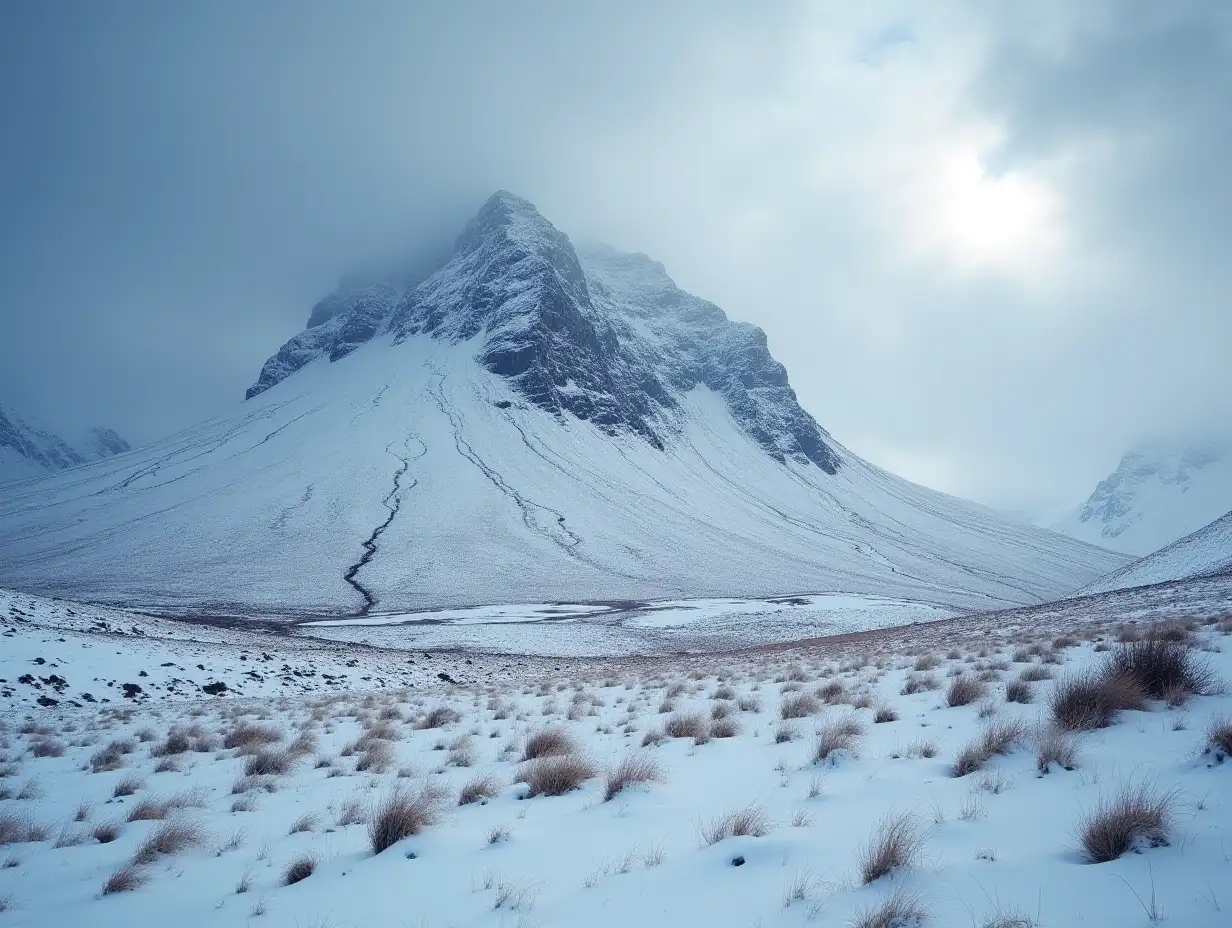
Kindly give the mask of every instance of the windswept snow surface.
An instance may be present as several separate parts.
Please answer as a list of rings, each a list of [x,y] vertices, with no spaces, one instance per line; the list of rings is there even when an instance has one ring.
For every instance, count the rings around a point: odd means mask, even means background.
[[[1070,591],[1123,563],[1123,557],[1001,519],[990,511],[897,479],[840,449],[844,467],[832,476],[809,464],[779,463],[748,439],[713,392],[701,387],[684,398],[680,431],[664,451],[634,436],[612,436],[585,422],[532,408],[473,360],[474,346],[414,337],[400,345],[367,344],[339,362],[316,361],[243,406],[240,411],[113,460],[0,490],[0,582],[33,591],[115,603],[197,610],[340,613],[361,609],[365,600],[344,578],[372,541],[375,551],[354,576],[384,610],[465,606],[485,603],[773,595],[810,588],[906,599],[968,609],[1034,602]]]
[[[281,698],[200,697],[160,689],[106,706],[31,706],[2,716],[0,887],[4,924],[32,928],[174,924],[179,928],[350,926],[644,928],[852,925],[859,914],[906,891],[918,897],[922,920],[875,924],[1123,927],[1148,923],[1142,906],[1153,903],[1174,926],[1221,928],[1227,924],[1232,760],[1207,746],[1207,724],[1232,712],[1229,695],[1197,696],[1176,709],[1161,702],[1119,716],[1109,728],[1075,736],[1075,766],[1038,768],[1033,739],[1057,682],[1037,676],[1080,674],[1104,660],[1092,641],[1051,645],[1061,631],[1116,647],[1116,623],[1086,608],[1057,623],[1036,617],[962,618],[846,643],[684,659],[541,664],[524,686],[511,675],[476,675],[474,685],[378,689],[360,681]],[[1106,864],[1085,862],[1076,837],[1082,818],[1128,786],[1141,785],[1168,798],[1172,828]],[[77,673],[97,652],[78,647],[73,670],[17,659],[9,645],[81,622],[127,623],[126,614],[10,596],[4,606],[24,613],[0,642],[3,673]],[[530,735],[548,727],[567,736],[593,768],[564,795],[529,797],[522,758]],[[374,855],[364,822],[397,789],[413,795],[439,796],[435,819]],[[860,853],[892,815],[901,815],[920,840],[919,853],[867,886],[860,882]],[[990,725],[1021,723],[1024,733],[973,775],[954,777],[953,760]],[[1232,650],[1215,625],[1196,626],[1195,653],[1225,680],[1232,679]],[[647,759],[655,778],[631,784],[606,801],[604,772],[628,756]],[[985,680],[985,699],[950,708],[944,691],[952,673]],[[840,722],[858,733],[847,747],[818,761],[819,731]],[[752,809],[753,833],[704,839],[713,822]],[[783,700],[805,693],[825,696],[807,716],[782,722]],[[661,737],[665,721],[690,714],[707,738]],[[103,895],[105,881],[138,858],[136,888]],[[1006,703],[1004,685],[1031,668],[1030,703]],[[930,665],[935,688],[903,693],[917,666]],[[463,786],[487,778],[489,798],[460,805]],[[241,670],[238,653],[221,648],[201,662]],[[287,886],[288,865],[306,856],[312,863],[306,879]],[[191,750],[173,750],[167,737],[178,726]],[[184,843],[152,840],[169,822]],[[94,829],[115,823],[115,839],[100,843]]]
[[[1098,592],[1157,584],[1209,576],[1232,574],[1232,511],[1205,527],[1154,553],[1091,584],[1084,592]]]
[[[722,650],[938,620],[953,615],[954,610],[926,603],[842,594],[804,594],[761,599],[730,598],[596,604],[537,604],[370,615],[362,618],[309,621],[296,626],[299,633],[389,648],[458,648],[499,653],[571,656],[604,656],[677,654]]]

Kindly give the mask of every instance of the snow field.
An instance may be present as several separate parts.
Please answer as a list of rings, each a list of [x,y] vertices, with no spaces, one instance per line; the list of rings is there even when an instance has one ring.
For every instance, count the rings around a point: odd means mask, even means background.
[[[809,648],[566,669],[538,685],[503,682],[426,692],[332,693],[285,699],[217,699],[10,713],[0,737],[0,915],[13,925],[128,925],[173,916],[178,926],[674,926],[835,925],[1120,926],[1148,923],[1150,909],[1186,926],[1226,925],[1228,848],[1232,847],[1231,765],[1208,747],[1208,727],[1232,712],[1229,696],[1176,693],[1115,716],[1108,728],[1059,734],[1050,730],[1049,698],[1060,683],[1097,668],[1137,633],[1108,623],[1071,636],[1024,626],[1002,638],[958,626],[942,636],[902,631],[877,652],[852,648],[841,658]],[[1126,786],[1163,799],[1164,823],[1136,834],[1130,851],[1106,863],[1086,863],[1079,831],[1083,818],[1116,798]],[[1184,652],[1224,680],[1232,679],[1232,658],[1222,650],[1232,623],[1191,621]],[[386,836],[411,831],[374,855],[368,829],[376,808],[398,794],[409,801],[382,822]],[[116,893],[102,889],[119,872]]]

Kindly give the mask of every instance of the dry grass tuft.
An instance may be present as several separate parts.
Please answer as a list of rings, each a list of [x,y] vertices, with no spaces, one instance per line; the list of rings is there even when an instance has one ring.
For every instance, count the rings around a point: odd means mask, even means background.
[[[665,735],[671,738],[692,738],[699,742],[705,742],[709,737],[709,727],[707,721],[702,715],[695,713],[685,713],[677,712],[670,716],[664,724],[663,728]]]
[[[485,775],[470,780],[462,787],[458,801],[458,805],[465,805],[483,801],[498,795],[501,789],[499,781],[491,775]]]
[[[771,830],[772,824],[765,811],[761,806],[753,804],[720,817],[701,827],[701,836],[705,845],[709,846],[730,837],[747,836],[762,837]]]
[[[1206,738],[1207,751],[1214,753],[1217,762],[1221,762],[1232,755],[1232,719],[1226,718],[1212,719],[1207,731]]]
[[[547,728],[539,731],[529,737],[523,752],[522,761],[528,761],[546,757],[560,756],[577,753],[578,749],[576,741],[567,731],[557,728]]]
[[[102,891],[104,895],[116,893],[133,891],[148,882],[149,877],[144,867],[131,863],[121,867],[112,873],[104,883]]]
[[[1188,646],[1184,637],[1179,638],[1169,633],[1172,627],[1165,626],[1151,629],[1141,639],[1120,644],[1109,655],[1102,675],[1109,679],[1122,678],[1130,681],[1148,697],[1154,699],[1166,699],[1174,704],[1184,702],[1189,696],[1209,694],[1217,688],[1218,679],[1208,662]]]
[[[654,758],[644,755],[628,755],[606,772],[604,792],[604,801],[609,801],[626,788],[635,783],[664,782],[664,777],[661,766]]]
[[[421,729],[431,729],[443,727],[461,720],[461,716],[459,712],[451,707],[442,705],[431,709],[416,726]]]
[[[712,723],[709,730],[710,737],[718,739],[737,737],[741,731],[741,727],[738,721],[733,718],[722,718]]]
[[[1049,708],[1054,725],[1066,731],[1082,731],[1108,727],[1122,710],[1142,708],[1145,703],[1146,694],[1132,678],[1118,676],[1110,677],[1095,670],[1073,674],[1058,681],[1049,699]]]
[[[283,737],[282,732],[270,726],[265,726],[247,723],[241,723],[226,734],[223,740],[223,746],[228,749],[239,749],[244,753],[254,753],[260,749],[279,742]]]
[[[923,848],[924,834],[918,817],[911,813],[898,814],[890,812],[881,819],[860,855],[859,862],[861,881],[867,884],[898,871],[912,866]]]
[[[782,701],[780,707],[780,717],[784,720],[803,718],[818,713],[822,706],[820,701],[815,697],[806,693],[800,692],[785,697]]]
[[[288,774],[294,766],[297,758],[291,751],[267,748],[258,750],[247,758],[244,769],[245,776],[276,776]]]
[[[851,928],[918,928],[928,922],[928,913],[918,892],[900,885],[886,899],[856,914],[849,924]]]
[[[1037,739],[1037,768],[1040,773],[1048,773],[1054,765],[1066,770],[1073,770],[1077,765],[1077,743],[1075,738],[1067,732],[1055,727],[1050,727],[1042,732]]]
[[[863,725],[853,715],[825,723],[818,730],[813,759],[815,763],[831,760],[834,756],[842,752],[853,754],[864,731]]]
[[[1174,792],[1157,793],[1147,784],[1125,785],[1115,796],[1102,798],[1096,808],[1083,819],[1079,826],[1079,836],[1083,854],[1088,862],[1095,863],[1113,861],[1129,851],[1152,847],[1168,846],[1170,838],[1176,797]]]
[[[369,843],[374,853],[380,853],[406,837],[419,834],[437,821],[444,806],[445,794],[440,788],[426,784],[415,792],[396,788],[377,804],[368,823]]]
[[[1023,739],[1027,733],[1026,726],[1020,720],[1007,720],[988,724],[977,737],[960,751],[955,760],[954,767],[954,777],[963,777],[980,770],[994,755],[1003,755],[1009,753],[1015,743]]]
[[[289,886],[306,879],[314,873],[318,863],[315,857],[305,854],[294,859],[287,866],[283,875],[283,884]]]
[[[987,691],[987,685],[983,682],[976,678],[963,675],[952,679],[946,695],[947,705],[951,707],[965,706],[983,697]]]
[[[1016,679],[1008,681],[1005,686],[1005,698],[1007,702],[1021,704],[1030,704],[1033,700],[1033,692],[1029,682],[1020,677]]]
[[[171,856],[192,848],[203,846],[207,840],[207,834],[198,820],[181,815],[161,823],[142,841],[134,855],[133,863],[140,865],[152,863],[159,855]]]
[[[93,828],[92,835],[97,842],[101,844],[106,844],[114,841],[118,838],[122,831],[122,825],[118,822],[111,822],[107,823],[101,823]]]
[[[116,782],[113,788],[112,794],[114,798],[126,797],[132,795],[144,786],[144,781],[136,776],[130,775],[122,778]]]
[[[597,769],[591,761],[582,755],[570,755],[543,757],[524,763],[518,773],[518,781],[528,784],[528,797],[543,796],[559,796],[578,788],[584,781],[597,775]]]

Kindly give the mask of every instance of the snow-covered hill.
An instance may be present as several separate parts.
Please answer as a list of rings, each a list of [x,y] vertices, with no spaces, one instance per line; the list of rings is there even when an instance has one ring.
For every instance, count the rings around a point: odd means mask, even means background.
[[[310,326],[269,360],[241,409],[119,458],[0,490],[0,582],[29,590],[171,609],[334,613],[496,603],[767,595],[804,591],[866,594],[972,609],[1031,603],[1071,591],[1124,564],[1125,558],[1040,529],[1014,524],[981,507],[910,484],[863,461],[835,442],[801,407],[759,328],[729,321],[717,307],[677,290],[660,265],[643,256],[591,248],[581,254],[526,201],[498,193],[471,222],[447,263],[425,278],[349,287],[313,310]]]
[[[1147,555],[1201,528],[1232,508],[1232,448],[1224,441],[1210,441],[1182,446],[1159,442],[1142,445],[1125,454],[1116,470],[1100,483],[1084,505],[1039,523],[1078,539],[1137,556]]]
[[[1194,578],[1232,574],[1232,511],[1213,522],[1175,542],[1097,581],[1087,589],[1090,593],[1144,586]]]
[[[67,441],[49,426],[0,406],[0,482],[38,476],[114,455],[129,450],[129,444],[110,428],[93,427],[85,435]]]

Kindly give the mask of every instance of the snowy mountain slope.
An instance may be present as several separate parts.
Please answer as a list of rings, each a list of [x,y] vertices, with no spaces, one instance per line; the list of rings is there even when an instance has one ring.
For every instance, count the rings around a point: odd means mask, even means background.
[[[643,257],[600,250],[579,255],[526,201],[498,194],[467,228],[451,261],[406,292],[366,289],[344,308],[314,314],[315,324],[271,358],[242,408],[118,459],[0,490],[0,582],[29,590],[166,608],[329,613],[499,603],[777,594],[804,591],[835,591],[914,600],[967,610],[1033,602],[1070,591],[1123,564],[1125,558],[1039,529],[1013,524],[980,507],[913,485],[867,464],[834,442],[798,404],[783,371],[756,328],[729,322],[716,307],[678,291],[660,267]]]
[[[46,425],[0,406],[0,482],[38,476],[51,471],[62,470],[129,450],[129,444],[111,429],[96,427],[71,443]]]
[[[1202,577],[1232,574],[1232,512],[1229,512],[1208,525],[1161,549],[1112,573],[1090,585],[1084,592],[1100,592]]]
[[[1041,524],[1068,535],[1115,550],[1140,556],[1149,554],[1198,529],[1232,508],[1232,450],[1226,442],[1209,441],[1186,446],[1158,443],[1145,444],[1125,454],[1116,470],[1098,485],[1088,500],[1080,507]]]

